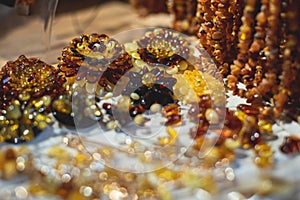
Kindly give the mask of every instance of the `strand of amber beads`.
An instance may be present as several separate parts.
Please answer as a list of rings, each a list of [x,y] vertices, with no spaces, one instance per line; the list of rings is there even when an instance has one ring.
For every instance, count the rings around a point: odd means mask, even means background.
[[[169,0],[168,3],[168,9],[171,14],[174,14],[173,28],[178,31],[184,33],[195,35],[198,31],[199,29],[198,22],[196,17],[197,5],[197,0],[191,0],[187,1],[183,0]]]
[[[264,67],[265,73],[264,77],[261,83],[261,84],[258,85],[257,89],[260,95],[264,96],[269,92],[273,92],[277,90],[277,75],[281,73],[281,69],[278,65],[279,57],[279,47],[280,43],[279,36],[279,31],[280,17],[281,5],[280,1],[274,0],[270,0],[268,9],[269,7],[268,13],[269,11],[268,22],[268,27],[266,36],[265,41],[266,41],[266,45],[264,49],[264,53],[266,57],[266,63]]]
[[[249,55],[248,60],[245,66],[241,71],[243,74],[244,79],[247,83],[246,84],[247,89],[246,93],[246,97],[249,99],[253,98],[255,94],[257,94],[256,88],[260,83],[262,81],[263,75],[263,66],[264,64],[263,49],[265,46],[265,40],[266,34],[265,30],[267,27],[268,6],[268,1],[263,1],[261,4],[260,11],[256,16],[256,20],[257,22],[255,28],[255,33],[252,44],[251,45],[249,49]]]
[[[252,38],[253,38],[253,34],[254,24],[255,18],[254,18],[257,12],[256,6],[258,1],[254,1],[248,0],[245,5],[242,18],[242,24],[239,31],[238,37],[239,41],[238,44],[239,52],[236,59],[234,60],[232,65],[230,67],[230,73],[227,77],[227,84],[229,88],[230,89],[235,93],[233,94],[238,94],[238,90],[237,85],[241,78],[240,79],[241,74],[241,70],[245,65],[246,61],[248,57],[248,50],[251,44]]]
[[[297,95],[297,90],[299,91],[298,87],[293,87],[293,85],[299,85],[299,81],[297,78],[297,70],[298,72],[297,66],[299,65],[297,56],[293,52],[297,52],[297,46],[299,42],[297,44],[297,37],[300,32],[299,24],[295,23],[299,18],[299,1],[297,4],[296,0],[294,3],[283,1],[282,4],[282,8],[286,11],[280,14],[283,22],[286,22],[282,28],[283,35],[281,39],[282,47],[281,51],[282,59],[282,72],[279,78],[280,82],[277,94],[274,94],[275,105],[275,113],[281,113],[284,109],[285,103],[289,101],[290,96],[292,95],[292,91]]]

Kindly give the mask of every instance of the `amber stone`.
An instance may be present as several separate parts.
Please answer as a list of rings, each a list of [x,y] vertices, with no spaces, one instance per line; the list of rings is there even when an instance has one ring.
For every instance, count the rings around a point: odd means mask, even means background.
[[[280,147],[281,152],[285,153],[286,154],[299,154],[300,152],[300,138],[294,135],[290,135],[292,136],[287,136],[285,137],[283,142]]]
[[[129,113],[131,117],[135,117],[136,115],[144,113],[145,111],[144,107],[140,105],[136,105],[138,106],[131,107],[129,110]]]

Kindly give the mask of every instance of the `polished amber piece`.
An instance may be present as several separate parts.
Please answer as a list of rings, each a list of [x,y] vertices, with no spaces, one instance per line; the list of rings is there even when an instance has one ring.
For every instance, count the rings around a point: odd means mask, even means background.
[[[165,118],[167,118],[167,122],[165,124],[166,126],[175,125],[181,125],[182,123],[182,116],[179,114],[171,114],[173,115],[169,115]]]

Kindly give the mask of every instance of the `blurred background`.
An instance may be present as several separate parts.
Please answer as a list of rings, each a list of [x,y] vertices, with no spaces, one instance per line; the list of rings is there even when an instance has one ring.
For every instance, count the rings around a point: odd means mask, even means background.
[[[83,33],[104,33],[110,36],[131,29],[144,27],[159,26],[170,27],[172,20],[172,16],[165,14],[151,15],[147,17],[139,17],[128,1],[124,0],[37,0],[29,6],[21,5],[15,6],[16,2],[12,0],[0,0],[0,17],[1,21],[0,26],[0,66],[2,66],[9,60],[16,60],[18,56],[22,54],[32,57],[38,57],[51,64],[57,63],[57,58],[60,54],[63,47],[67,45],[71,39],[79,36]]]

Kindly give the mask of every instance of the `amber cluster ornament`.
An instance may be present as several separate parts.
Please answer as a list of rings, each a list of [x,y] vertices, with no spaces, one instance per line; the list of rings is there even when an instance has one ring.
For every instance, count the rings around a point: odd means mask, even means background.
[[[161,29],[157,28],[152,31],[146,32],[144,36],[136,42],[138,46],[137,52],[140,54],[141,59],[147,63],[152,66],[165,66],[166,68],[171,67],[178,65],[181,61],[188,60],[191,52],[190,53],[189,42],[178,33],[174,31],[166,29]]]
[[[125,51],[123,46],[117,41],[104,34],[98,35],[100,34],[84,34],[77,38],[72,39],[69,45],[62,50],[62,56],[60,56],[58,66],[61,72],[63,72],[71,84],[75,83],[80,86],[85,85],[86,90],[90,93],[96,93],[100,95],[104,92],[112,91],[115,84],[132,66],[130,56]]]
[[[45,63],[37,58],[27,58],[22,55],[15,61],[9,61],[0,71],[1,86],[0,90],[1,100],[0,128],[1,126],[0,135],[1,141],[8,141],[14,143],[18,143],[32,140],[39,133],[46,128],[48,124],[52,121],[48,114],[50,111],[50,106],[53,99],[62,94],[66,93],[64,86],[65,80],[59,73],[59,72],[56,68]]]

